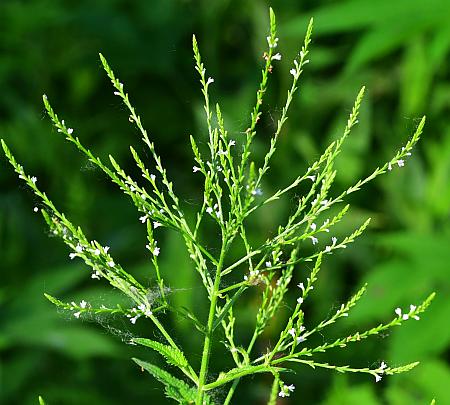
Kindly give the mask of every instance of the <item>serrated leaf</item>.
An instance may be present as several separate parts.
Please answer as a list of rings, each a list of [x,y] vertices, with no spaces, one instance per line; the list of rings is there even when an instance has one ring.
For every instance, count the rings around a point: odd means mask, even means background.
[[[197,389],[188,385],[188,384],[156,366],[152,364],[136,358],[131,359],[142,368],[151,374],[156,379],[165,385],[165,389],[166,395],[181,404],[192,404],[195,402],[197,394]],[[209,396],[204,393],[204,405],[214,405]]]
[[[134,342],[147,347],[151,348],[156,351],[160,353],[165,359],[168,364],[176,366],[180,368],[184,368],[188,366],[188,363],[182,351],[178,349],[149,339],[141,338],[136,338],[132,340]]]

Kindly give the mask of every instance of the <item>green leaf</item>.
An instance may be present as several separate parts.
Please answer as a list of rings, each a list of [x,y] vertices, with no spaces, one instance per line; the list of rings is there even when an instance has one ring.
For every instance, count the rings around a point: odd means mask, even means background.
[[[165,359],[168,364],[176,366],[180,368],[184,368],[188,366],[188,363],[182,351],[178,349],[149,339],[141,338],[136,338],[132,340],[134,342],[147,347],[151,348],[156,351],[160,353]]]
[[[136,358],[131,359],[142,368],[147,371],[156,379],[165,385],[165,389],[166,395],[181,404],[193,404],[197,396],[197,388],[191,387],[183,381],[175,377],[166,371],[154,365]],[[213,403],[209,397],[204,393],[204,405],[213,405]]]

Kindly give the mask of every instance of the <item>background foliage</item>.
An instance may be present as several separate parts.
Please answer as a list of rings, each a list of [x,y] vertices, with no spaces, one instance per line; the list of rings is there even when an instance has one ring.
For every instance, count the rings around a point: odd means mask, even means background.
[[[391,152],[407,139],[422,113],[428,116],[424,138],[405,168],[382,178],[352,199],[353,215],[341,232],[348,231],[368,215],[375,218],[366,237],[325,264],[314,303],[308,308],[310,319],[320,319],[357,287],[368,281],[370,290],[342,330],[357,323],[364,327],[386,318],[394,307],[420,302],[428,292],[436,290],[439,294],[421,322],[407,324],[384,339],[370,340],[336,361],[364,366],[383,360],[391,364],[419,360],[423,363],[411,373],[387,378],[377,385],[361,376],[350,377],[300,368],[294,378],[298,390],[289,403],[314,404],[397,404],[428,403],[435,396],[438,404],[450,403],[449,341],[450,185],[450,4],[447,0],[305,1],[272,1],[280,26],[280,49],[284,58],[274,71],[260,126],[267,135],[273,131],[288,84],[290,64],[302,41],[308,18],[315,17],[315,33],[308,65],[272,170],[273,182],[262,185],[267,194],[302,172],[339,133],[359,87],[365,83],[369,92],[362,106],[360,124],[345,145],[339,161],[337,182],[342,188],[391,156]],[[98,0],[90,1],[4,0],[0,4],[0,134],[55,202],[90,234],[112,246],[122,264],[150,284],[149,260],[145,255],[145,233],[131,204],[96,170],[91,167],[80,154],[56,137],[40,103],[42,93],[48,94],[57,110],[74,124],[83,141],[104,158],[111,152],[129,173],[134,170],[128,144],[144,150],[101,69],[97,54],[101,50],[126,85],[187,205],[197,206],[202,195],[195,192],[201,181],[190,173],[193,160],[187,145],[189,133],[206,140],[202,119],[202,98],[193,65],[190,43],[192,32],[196,33],[209,71],[215,79],[212,97],[221,99],[227,125],[236,136],[246,128],[259,75],[268,24],[266,1]],[[60,297],[104,303],[118,300],[116,295],[93,282],[80,263],[69,261],[67,248],[44,233],[46,226],[33,212],[33,199],[2,159],[0,174],[0,250],[1,254],[0,313],[0,402],[7,404],[34,404],[39,393],[51,404],[140,404],[162,400],[157,384],[133,365],[129,357],[148,358],[153,355],[119,341],[134,336],[157,336],[144,324],[132,326],[127,320],[116,319],[112,325],[74,321],[56,313],[43,296],[44,291]],[[202,311],[198,280],[176,235],[166,232],[161,257],[165,278],[173,288],[172,302]],[[289,201],[281,202],[255,219],[253,239],[269,233],[289,211]],[[267,396],[270,382],[262,379],[243,383],[234,403],[256,403]],[[199,342],[181,319],[168,319],[178,330],[179,340],[192,352],[200,353]],[[261,134],[256,145],[256,155],[261,157],[268,140]],[[254,310],[259,302],[249,300],[248,311]],[[244,326],[247,318],[245,312],[239,315]]]

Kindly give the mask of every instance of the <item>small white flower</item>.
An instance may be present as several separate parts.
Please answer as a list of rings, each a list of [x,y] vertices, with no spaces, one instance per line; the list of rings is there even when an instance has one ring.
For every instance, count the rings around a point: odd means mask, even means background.
[[[37,180],[37,177],[33,176],[32,178],[31,176],[31,182],[34,184],[36,184]]]
[[[70,136],[73,132],[73,129],[72,128],[68,128],[67,131],[67,132]]]
[[[93,254],[97,256],[100,255],[101,251],[100,253],[100,249],[96,248],[93,253]]]
[[[291,68],[293,69],[290,69],[289,73],[290,71],[290,75],[291,73],[295,78],[297,75],[297,70],[295,68]]]
[[[146,196],[143,192],[141,195],[141,198],[144,200],[146,200]]]
[[[281,285],[282,281],[282,279],[280,278],[276,281],[276,285],[279,286]]]
[[[404,164],[404,160],[401,159],[397,161],[398,168],[399,167],[403,167],[405,163]]]
[[[208,85],[214,82],[214,79],[211,77],[210,76],[207,80],[207,83],[206,84]]]
[[[280,53],[277,53],[271,57],[273,58],[271,59],[276,60],[281,60],[281,56],[282,57]]]
[[[110,248],[109,246],[105,246],[103,249],[106,254]]]
[[[284,386],[289,390],[287,391],[293,392],[295,390],[295,386],[292,384],[288,386]]]
[[[206,211],[208,214],[212,214],[213,210],[213,208],[212,207],[208,207],[207,206]]]
[[[270,48],[274,48],[277,47],[278,38],[276,38],[272,39],[271,36],[267,36],[266,38],[269,46]]]
[[[88,303],[84,300],[81,301],[79,306],[82,308],[86,308],[87,304]]]
[[[391,171],[392,170],[392,166],[390,162],[388,164],[388,170]]]
[[[114,95],[119,96],[120,96],[121,93],[119,91],[116,91],[115,90]]]
[[[305,290],[304,284],[302,283],[300,283],[296,286],[299,288],[304,292]]]
[[[162,226],[162,224],[156,221],[152,223],[154,224],[153,225],[154,229],[158,228],[158,227]]]
[[[74,313],[74,316],[78,319],[80,316],[81,312],[78,312]]]
[[[160,253],[160,249],[159,247],[155,247],[153,250],[153,252],[152,252],[154,256],[158,256]]]
[[[115,265],[114,261],[113,260],[109,260],[111,261],[107,261],[109,262],[107,263],[109,267],[114,267]]]
[[[320,204],[323,205],[327,205],[329,201],[330,200],[325,199],[321,201]]]
[[[381,371],[382,370],[385,370],[387,368],[387,364],[383,361],[380,366]]]
[[[194,173],[201,170],[199,167],[195,166],[193,166],[193,171]]]
[[[292,335],[293,338],[295,338],[296,332],[295,328],[292,328],[288,330],[288,333]]]
[[[272,265],[273,264],[269,261],[266,261],[265,264],[267,268],[271,267]]]
[[[148,215],[143,215],[145,216],[141,216],[139,219],[141,223],[145,223],[148,217],[146,216]]]
[[[332,241],[333,245],[335,245],[337,241],[337,238],[336,237],[332,237]]]
[[[420,320],[420,317],[416,315],[415,315],[412,317],[416,320]]]
[[[229,147],[234,146],[235,146],[236,143],[235,140],[230,140],[229,145]]]
[[[326,252],[331,252],[332,249],[331,246],[326,246],[325,249]]]
[[[96,270],[91,276],[92,279],[95,279],[100,280],[100,273]]]
[[[302,299],[304,298],[300,297],[297,299],[297,302],[300,306],[302,304],[304,300]]]
[[[156,176],[153,174],[151,174],[150,177],[151,180],[154,181],[155,181]]]
[[[375,375],[375,381],[377,382],[381,381],[382,377],[380,375],[376,374]]]
[[[316,179],[316,176],[314,175],[310,175],[312,176],[307,176],[307,178],[311,180],[313,183]]]
[[[250,193],[254,196],[261,196],[263,194],[261,189],[259,188],[255,189]]]
[[[298,336],[296,340],[297,345],[298,344],[303,342],[307,339],[306,338],[302,336]]]
[[[403,314],[402,317],[403,320],[408,320],[409,319],[409,315],[407,314]]]
[[[137,320],[139,317],[140,316],[138,316],[130,318],[130,322],[133,324],[135,324]]]
[[[76,248],[75,246],[75,251],[79,253],[82,253],[83,251],[83,247],[79,244],[77,244]]]
[[[316,237],[312,236],[310,236],[311,240],[312,240],[312,244],[314,245],[318,243],[318,239]]]
[[[400,308],[396,308],[395,311],[395,312],[399,318],[400,317],[402,316],[402,312]]]
[[[313,222],[310,226],[310,227],[314,232],[316,229],[316,224],[314,223]]]
[[[39,211],[38,207],[34,207],[33,210],[34,212],[38,212]]]
[[[70,259],[72,260],[77,256],[76,253],[70,253],[69,256]]]

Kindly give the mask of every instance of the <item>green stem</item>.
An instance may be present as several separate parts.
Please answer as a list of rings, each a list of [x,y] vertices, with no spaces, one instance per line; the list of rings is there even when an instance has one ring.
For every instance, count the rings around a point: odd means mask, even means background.
[[[277,398],[279,389],[279,377],[280,376],[276,375],[273,382],[271,391],[270,398],[268,404],[269,405],[276,405]]]
[[[203,401],[203,397],[206,379],[207,377],[211,346],[213,331],[214,320],[216,311],[216,307],[221,277],[221,272],[226,251],[227,241],[224,239],[222,246],[220,257],[217,266],[215,279],[212,292],[211,293],[209,314],[204,344],[199,378],[198,383],[198,393],[196,401],[196,405],[202,405]]]

